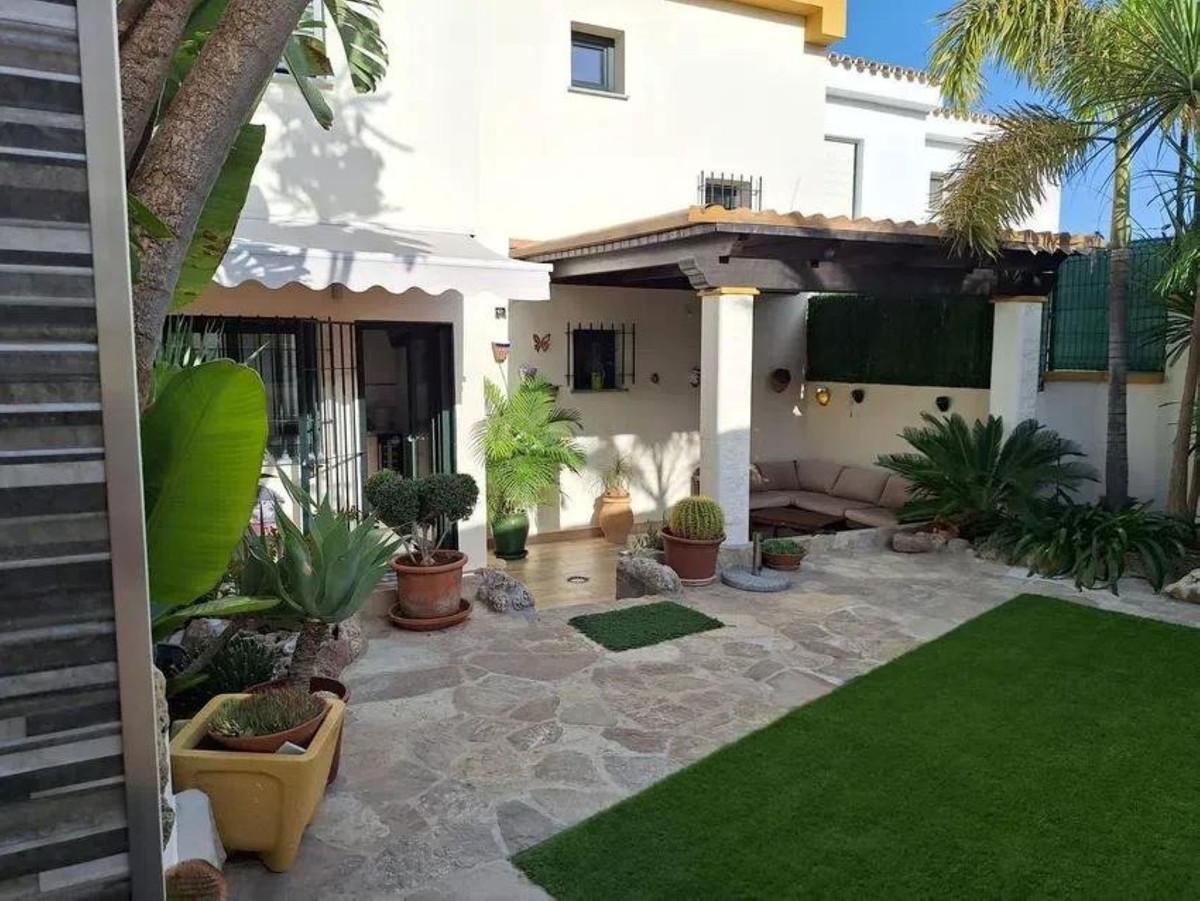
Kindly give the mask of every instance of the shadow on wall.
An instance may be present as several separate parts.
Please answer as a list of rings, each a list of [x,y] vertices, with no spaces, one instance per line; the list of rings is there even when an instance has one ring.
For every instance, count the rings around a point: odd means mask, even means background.
[[[699,464],[697,434],[674,433],[663,441],[647,441],[634,435],[601,437],[594,439],[586,469],[582,476],[583,484],[593,485],[594,495],[590,525],[597,526],[603,473],[619,453],[629,458],[633,471],[630,481],[631,504],[637,521],[661,521],[669,507],[688,493],[692,472]]]
[[[405,207],[388,201],[405,195],[403,191],[391,191],[386,197],[381,186],[383,151],[412,154],[412,146],[395,140],[377,125],[386,121],[387,95],[355,95],[352,103],[341,102],[338,96],[328,96],[336,117],[332,129],[326,132],[316,125],[306,106],[294,96],[270,92],[263,105],[277,121],[268,122],[268,145],[271,161],[270,170],[276,181],[271,190],[290,201],[291,210],[269,210],[260,194],[257,207],[247,203],[247,213],[253,217],[315,215],[320,220],[368,219],[385,214],[401,213]]]

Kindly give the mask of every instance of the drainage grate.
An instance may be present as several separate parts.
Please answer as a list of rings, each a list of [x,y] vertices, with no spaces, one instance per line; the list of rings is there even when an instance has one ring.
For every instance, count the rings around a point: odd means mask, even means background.
[[[567,577],[566,581],[571,584],[585,584],[590,582],[590,578],[582,575],[575,575]]]

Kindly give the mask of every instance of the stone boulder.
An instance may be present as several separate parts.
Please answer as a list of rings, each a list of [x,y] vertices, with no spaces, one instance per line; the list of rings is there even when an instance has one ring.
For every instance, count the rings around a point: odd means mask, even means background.
[[[934,535],[928,532],[902,532],[896,532],[892,539],[892,549],[898,553],[913,554],[929,553],[939,549],[945,542],[939,541]]]
[[[525,585],[502,571],[490,568],[482,568],[474,573],[478,585],[475,595],[476,602],[481,603],[497,613],[505,613],[534,608],[535,604],[534,598]]]
[[[335,679],[339,678],[342,671],[365,653],[368,641],[358,616],[356,613],[331,629],[329,637],[317,653],[316,670],[317,675]]]
[[[616,565],[616,599],[635,598],[650,595],[678,595],[682,593],[682,583],[675,571],[666,566],[648,558],[630,555],[620,555]]]
[[[1194,603],[1200,603],[1200,569],[1196,569],[1184,575],[1181,579],[1165,588],[1162,593],[1176,600]]]

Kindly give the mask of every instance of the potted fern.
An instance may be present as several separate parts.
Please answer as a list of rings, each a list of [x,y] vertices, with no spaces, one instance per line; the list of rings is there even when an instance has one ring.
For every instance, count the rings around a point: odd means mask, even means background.
[[[486,418],[476,426],[473,436],[476,452],[487,467],[487,506],[496,555],[502,559],[523,559],[527,554],[526,545],[529,529],[528,512],[551,498],[563,469],[578,473],[586,460],[575,438],[582,425],[578,411],[557,407],[553,386],[542,378],[526,379],[508,396],[492,381],[485,381]]]
[[[610,543],[624,547],[634,526],[634,517],[631,507],[629,487],[634,471],[629,457],[618,453],[601,475],[603,493],[599,499],[598,522],[606,540]]]
[[[365,491],[368,502],[384,522],[398,533],[408,550],[390,563],[397,580],[397,611],[391,620],[402,627],[423,630],[448,627],[464,620],[469,611],[462,598],[462,574],[468,558],[462,552],[444,547],[455,524],[471,515],[478,500],[478,486],[469,475],[452,473],[436,474],[418,479],[405,479],[392,470],[380,470],[368,480]]]
[[[715,582],[718,551],[724,540],[724,511],[711,497],[694,496],[682,499],[668,511],[667,524],[662,533],[666,564],[676,571],[684,585],[698,586]]]

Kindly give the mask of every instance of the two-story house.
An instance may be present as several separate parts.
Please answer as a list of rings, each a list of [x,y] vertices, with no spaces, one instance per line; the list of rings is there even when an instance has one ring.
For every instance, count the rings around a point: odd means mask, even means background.
[[[634,511],[649,519],[688,490],[706,440],[723,468],[742,471],[730,485],[705,485],[728,502],[745,482],[743,459],[778,450],[824,452],[843,443],[838,423],[807,428],[803,395],[805,306],[811,280],[775,282],[746,307],[707,305],[677,270],[663,281],[558,280],[559,262],[521,259],[537,243],[590,232],[568,255],[609,235],[637,242],[678,227],[667,214],[710,206],[739,210],[765,234],[770,211],[803,213],[779,228],[844,237],[896,230],[935,254],[936,230],[920,226],[963,145],[989,128],[986,117],[959,117],[941,109],[937,87],[922,73],[838,55],[829,48],[846,34],[846,0],[408,0],[396,0],[382,14],[392,65],[377,94],[356,96],[343,72],[323,86],[338,117],[333,132],[320,131],[285,77],[269,88],[258,116],[269,136],[236,239],[214,286],[190,312],[220,318],[226,350],[240,356],[266,346],[256,360],[270,388],[275,461],[346,504],[358,505],[363,477],[382,465],[413,473],[454,469],[484,476],[470,449],[469,430],[483,415],[483,380],[507,380],[532,367],[560,386],[560,401],[582,412],[589,471],[563,479],[563,505],[538,511],[535,528],[543,532],[592,528],[597,472],[619,451],[634,459]],[[877,414],[878,447],[852,440],[844,455],[870,461],[928,400],[902,393]],[[476,562],[483,561],[486,525],[481,511],[460,530],[460,544]],[[1046,233],[1057,229],[1057,190],[1025,227]],[[795,375],[789,391],[774,391],[767,377],[782,368]],[[961,398],[963,412],[988,410],[987,391]],[[825,272],[838,270],[829,245]]]

